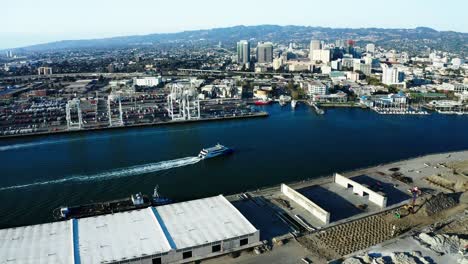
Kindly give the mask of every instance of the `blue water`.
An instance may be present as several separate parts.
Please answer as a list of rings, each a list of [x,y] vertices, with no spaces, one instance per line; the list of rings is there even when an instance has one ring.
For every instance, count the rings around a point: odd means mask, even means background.
[[[50,221],[53,208],[63,205],[70,205],[125,197],[136,192],[151,194],[155,185],[159,184],[161,193],[177,200],[183,200],[222,194],[230,194],[276,184],[310,178],[416,156],[433,153],[468,149],[468,116],[448,116],[435,114],[428,116],[388,116],[361,109],[330,109],[321,117],[304,105],[300,105],[294,112],[288,107],[274,105],[263,108],[271,114],[268,118],[214,122],[160,127],[153,127],[41,137],[0,140],[0,158],[2,166],[0,181],[0,228]],[[199,161],[196,157],[201,148],[219,143],[235,148],[235,154],[210,160]]]

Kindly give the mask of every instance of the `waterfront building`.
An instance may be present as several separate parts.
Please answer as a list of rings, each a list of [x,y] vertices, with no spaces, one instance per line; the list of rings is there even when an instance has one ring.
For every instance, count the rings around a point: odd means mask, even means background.
[[[386,85],[390,85],[399,84],[403,82],[404,80],[404,73],[400,71],[397,67],[386,65],[388,64],[383,64],[381,65],[382,69],[382,83]]]
[[[328,91],[328,86],[325,84],[319,81],[314,81],[316,80],[308,82],[307,83],[307,91],[309,95],[309,96],[313,97],[313,95],[326,95]]]
[[[266,43],[260,42],[262,43],[258,43],[257,50],[256,49],[257,62],[260,63],[269,63],[273,62],[273,44],[268,42]]]
[[[168,205],[85,218],[21,227],[0,230],[0,263],[129,263],[170,263],[195,262],[200,260],[249,248],[259,245],[259,232],[225,197],[221,195],[213,197]]]
[[[162,81],[162,77],[160,76],[156,77],[148,77],[138,78],[134,78],[134,84],[137,86],[151,87],[155,87],[159,85]]]
[[[38,70],[38,75],[49,75],[53,74],[52,69],[53,68],[47,67],[39,67]]]
[[[237,43],[237,62],[240,64],[245,65],[250,63],[250,42],[246,40],[241,40],[241,41]]]
[[[341,91],[337,92],[339,93],[333,94],[316,94],[312,96],[312,100],[315,102],[326,103],[343,103],[347,102],[347,94]]]

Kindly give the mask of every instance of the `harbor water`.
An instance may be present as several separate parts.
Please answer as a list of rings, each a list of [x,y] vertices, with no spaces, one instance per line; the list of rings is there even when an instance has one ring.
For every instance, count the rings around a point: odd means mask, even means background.
[[[222,194],[226,195],[281,183],[301,180],[427,154],[468,149],[468,116],[444,115],[434,114],[425,116],[413,115],[380,115],[370,110],[341,108],[327,109],[324,115],[318,115],[310,108],[302,104],[293,110],[288,106],[273,105],[260,107],[271,114],[266,118],[260,118],[154,127],[136,128],[125,130],[113,130],[0,140],[0,158],[2,167],[0,173],[0,228],[52,221],[52,209],[62,205],[71,205],[122,198],[138,192],[151,194],[155,185],[159,185],[161,194],[180,201]],[[234,148],[235,152],[231,155],[205,160],[196,157],[202,148],[212,146],[218,143]]]

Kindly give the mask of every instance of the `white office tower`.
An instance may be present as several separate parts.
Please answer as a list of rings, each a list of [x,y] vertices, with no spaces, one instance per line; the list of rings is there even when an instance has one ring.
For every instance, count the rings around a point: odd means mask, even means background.
[[[371,53],[374,54],[375,52],[375,44],[369,43],[371,44],[367,44],[366,47],[366,51],[367,53]]]
[[[237,60],[239,64],[243,64],[244,65],[250,63],[250,45],[249,41],[245,40],[242,40],[237,43]]]
[[[335,70],[341,71],[342,67],[342,63],[341,60],[333,60],[335,61],[331,61],[331,67],[334,71]]]
[[[382,64],[381,66],[383,71],[382,76],[382,83],[386,85],[389,85],[398,84],[404,81],[404,73],[402,72],[397,68],[386,64]]]
[[[310,51],[317,50],[323,49],[322,48],[321,41],[319,40],[311,40],[310,45]]]
[[[275,71],[280,69],[283,65],[283,60],[280,56],[280,58],[275,58],[273,61],[273,68]]]
[[[326,63],[330,62],[331,56],[331,51],[328,49],[321,49],[317,50],[312,50],[312,52],[313,53],[309,54],[309,58],[313,61],[320,61],[324,63]]]
[[[269,42],[263,43],[265,42],[259,42],[257,46],[257,62],[260,63],[269,63],[273,62],[273,44]]]

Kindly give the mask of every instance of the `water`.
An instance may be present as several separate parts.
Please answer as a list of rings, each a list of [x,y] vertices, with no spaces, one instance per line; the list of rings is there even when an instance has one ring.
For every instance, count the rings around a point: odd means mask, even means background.
[[[221,194],[230,194],[276,184],[310,178],[416,156],[433,153],[468,149],[468,116],[396,116],[378,115],[368,110],[356,109],[329,109],[324,116],[319,116],[302,104],[293,112],[289,106],[282,107],[275,105],[263,108],[272,114],[266,118],[120,130],[43,137],[0,140],[0,158],[2,166],[0,180],[0,228],[51,221],[51,211],[59,206],[122,198],[137,192],[151,194],[155,185],[159,184],[161,193],[177,200],[185,200]],[[214,145],[218,142],[236,149],[233,155],[200,161],[196,156],[201,148]]]

